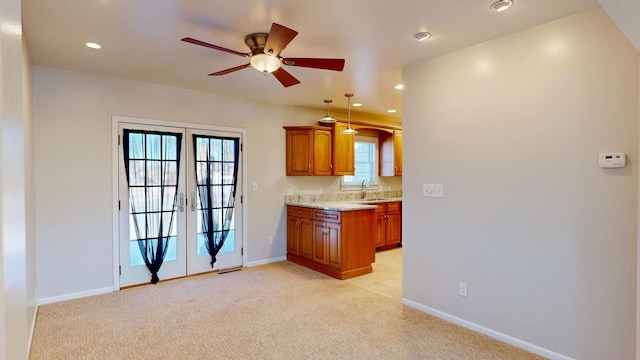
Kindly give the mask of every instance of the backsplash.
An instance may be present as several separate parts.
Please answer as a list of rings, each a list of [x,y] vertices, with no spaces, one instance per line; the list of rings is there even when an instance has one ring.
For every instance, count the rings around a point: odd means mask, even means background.
[[[305,194],[285,195],[285,204],[294,204],[302,202],[334,202],[349,201],[362,200],[360,192],[344,192],[346,193],[326,194]],[[402,190],[397,190],[395,191],[367,191],[364,199],[377,199],[400,198],[402,197]]]

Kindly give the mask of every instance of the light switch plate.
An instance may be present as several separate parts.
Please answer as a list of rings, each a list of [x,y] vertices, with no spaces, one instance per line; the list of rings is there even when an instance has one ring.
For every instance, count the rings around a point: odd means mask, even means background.
[[[443,184],[423,184],[423,196],[428,197],[442,197],[444,196],[443,189]]]

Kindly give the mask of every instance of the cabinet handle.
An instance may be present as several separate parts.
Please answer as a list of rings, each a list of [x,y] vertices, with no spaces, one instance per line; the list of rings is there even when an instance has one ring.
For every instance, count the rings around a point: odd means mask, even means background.
[[[311,165],[309,162],[308,167],[308,171],[310,174],[311,170]]]
[[[331,163],[330,165],[330,169],[332,170],[333,169],[333,165]]]

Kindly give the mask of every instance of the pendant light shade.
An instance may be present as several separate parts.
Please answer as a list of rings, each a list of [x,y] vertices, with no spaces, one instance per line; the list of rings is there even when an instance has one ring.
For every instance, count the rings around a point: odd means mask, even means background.
[[[330,116],[329,113],[329,106],[332,101],[332,100],[327,99],[323,101],[327,104],[327,111],[326,116],[320,119],[319,121],[323,123],[335,123],[336,121],[336,119]]]
[[[346,93],[345,96],[348,100],[348,124],[347,129],[341,131],[342,134],[357,134],[358,132],[350,127],[350,98],[355,94],[351,93]]]

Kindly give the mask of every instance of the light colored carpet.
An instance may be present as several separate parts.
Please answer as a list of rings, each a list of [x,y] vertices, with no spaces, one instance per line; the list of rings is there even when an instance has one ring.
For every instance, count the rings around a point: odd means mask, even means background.
[[[398,300],[366,289],[359,285],[337,280],[288,262],[281,262],[224,274],[210,274],[128,289],[109,294],[41,306],[38,312],[30,359],[265,359],[541,359],[534,355],[404,306]]]

